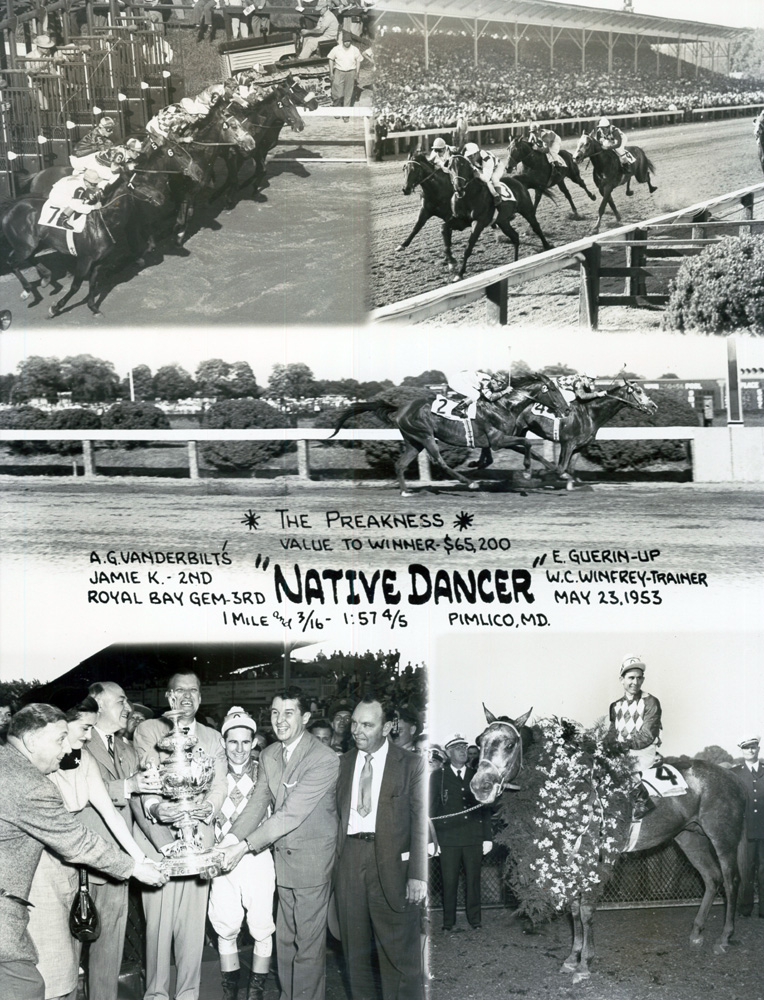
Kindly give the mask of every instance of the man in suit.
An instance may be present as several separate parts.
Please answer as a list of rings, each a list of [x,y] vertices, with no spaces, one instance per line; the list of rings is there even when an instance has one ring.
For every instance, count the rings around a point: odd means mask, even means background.
[[[3,781],[3,793],[0,797],[0,997],[16,1000],[43,1000],[45,992],[44,982],[36,967],[37,952],[27,930],[29,897],[32,879],[44,847],[56,852],[63,860],[96,868],[118,879],[128,879],[130,875],[159,882],[164,880],[148,862],[136,864],[131,857],[83,826],[64,806],[59,791],[45,775],[57,770],[61,760],[69,750],[65,717],[60,710],[48,705],[30,704],[19,711],[10,723],[7,745],[0,747],[0,771]]]
[[[470,782],[476,771],[467,765],[468,743],[465,737],[457,733],[447,740],[444,746],[450,762],[432,775],[430,782],[430,815],[434,822],[439,844],[443,889],[443,929],[448,932],[455,928],[458,883],[460,870],[463,863],[465,875],[466,914],[468,922],[473,929],[481,928],[481,858],[492,848],[491,813],[486,807],[465,813],[478,804],[470,789]],[[438,822],[440,815],[451,817]],[[454,813],[463,813],[456,816],[449,816]]]
[[[395,713],[373,698],[364,698],[354,710],[350,729],[356,747],[341,757],[337,796],[340,824],[335,891],[340,929],[353,1000],[371,1000],[376,994],[371,962],[372,934],[377,945],[383,1000],[423,1000],[424,995],[420,933],[420,903],[425,903],[427,887],[427,833],[425,771],[425,758],[394,746],[388,739]]]
[[[281,1000],[323,1000],[325,993],[325,944],[329,901],[337,838],[337,819],[335,792],[339,767],[339,755],[305,730],[311,717],[300,690],[293,687],[274,696],[271,708],[271,723],[279,742],[266,747],[259,756],[260,774],[254,792],[226,838],[227,868],[233,868],[248,851],[257,853],[273,846],[279,902],[276,926],[276,941]],[[273,813],[265,820],[269,806]]]
[[[209,883],[193,876],[172,879],[159,890],[146,889],[142,894],[146,926],[146,992],[143,1000],[169,1000],[171,954],[174,950],[177,975],[175,1000],[198,1000]],[[201,703],[201,684],[195,673],[177,673],[170,678],[166,695],[171,708],[180,711],[178,726],[197,738],[197,743],[214,761],[214,776],[208,793],[192,815],[198,820],[204,848],[211,848],[214,843],[212,821],[219,812],[227,795],[227,763],[221,734],[195,719]],[[150,858],[162,858],[161,847],[175,840],[172,824],[183,816],[177,804],[154,795],[142,795],[141,800],[131,799],[131,806],[138,829],[134,830],[135,839],[146,851]],[[171,732],[171,721],[164,717],[143,722],[135,730],[133,744],[142,767],[161,764],[161,755],[156,743]]]
[[[742,764],[736,765],[733,769],[740,779],[746,790],[747,805],[746,810],[746,824],[745,857],[741,872],[741,881],[739,901],[739,910],[742,916],[751,916],[753,910],[754,890],[758,885],[758,916],[764,919],[764,767],[759,760],[760,744],[760,737],[753,736],[743,740],[739,745],[744,759]]]
[[[114,682],[98,682],[90,686],[88,694],[98,703],[98,713],[90,741],[83,751],[94,758],[115,807],[132,831],[132,816],[129,805],[130,796],[145,793],[157,793],[161,791],[157,772],[141,772],[137,754],[132,745],[117,734],[124,728],[130,713],[130,705],[122,688]],[[128,886],[126,882],[116,881],[91,872],[89,879],[90,892],[100,916],[101,930],[99,937],[89,944],[87,966],[89,996],[103,1000],[117,1000],[118,987],[128,913]],[[82,823],[110,843],[118,843],[97,811],[89,805],[78,815]]]

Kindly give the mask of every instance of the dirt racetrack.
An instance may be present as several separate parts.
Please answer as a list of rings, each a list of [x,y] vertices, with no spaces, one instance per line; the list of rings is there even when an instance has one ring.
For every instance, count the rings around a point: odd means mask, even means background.
[[[656,216],[762,181],[749,119],[722,120],[639,131],[628,129],[627,142],[641,146],[656,165],[655,181],[659,191],[650,196],[645,185],[633,185],[634,196],[628,199],[622,186],[613,195],[625,224]],[[403,196],[402,159],[372,165],[373,191],[370,273],[372,306],[377,308],[450,282],[450,273],[445,269],[440,220],[430,219],[408,249],[396,254],[395,249],[409,233],[419,213],[419,195]],[[591,203],[583,190],[572,184],[568,185],[583,220],[575,221],[561,194],[555,203],[543,198],[538,211],[538,220],[548,239],[557,246],[588,236],[593,228],[600,199]],[[578,274],[561,272],[519,289],[510,308],[512,321],[527,319],[541,290],[544,295],[578,289]],[[511,246],[496,243],[492,233],[483,233],[468,264],[467,276],[511,261]],[[515,220],[521,241],[520,257],[533,255],[542,247],[523,219]],[[529,318],[552,325],[560,322],[566,304],[557,302],[551,316]],[[454,251],[457,260],[467,240],[467,233],[454,234]],[[609,209],[604,216],[602,231],[616,226]],[[595,190],[588,165],[583,174],[589,188]],[[570,299],[570,308],[577,320],[578,301]],[[492,147],[497,154],[506,156],[506,145]],[[568,139],[563,147],[575,151],[576,140]]]
[[[558,972],[570,949],[571,931],[565,917],[541,928],[537,935],[524,935],[521,923],[508,910],[485,910],[482,930],[444,934],[439,927],[440,914],[433,913],[430,961],[433,977],[429,1000],[505,1000],[509,997],[521,997],[525,1000],[713,1000],[762,1000],[764,996],[764,919],[738,918],[735,935],[727,955],[714,956],[712,946],[722,927],[723,907],[714,906],[707,926],[705,943],[701,949],[691,949],[688,942],[694,911],[691,907],[602,911],[595,916],[596,955],[590,979],[574,986],[570,975]]]
[[[366,283],[363,265],[366,256],[368,219],[366,162],[314,164],[294,161],[334,157],[363,158],[361,118],[346,124],[330,119],[308,121],[297,145],[290,135],[289,145],[279,144],[268,161],[266,186],[253,202],[250,192],[230,213],[218,202],[181,251],[164,245],[161,253],[147,255],[145,268],[131,266],[113,277],[114,284],[102,301],[102,318],[94,317],[84,304],[85,286],[62,315],[48,320],[48,290],[43,289],[43,301],[28,308],[19,300],[20,286],[12,273],[0,273],[0,307],[13,309],[15,328],[24,323],[50,329],[107,326],[247,324],[362,323],[366,308]],[[331,128],[348,141],[333,149],[314,138]],[[54,261],[54,272],[63,276],[63,288],[68,288],[67,259]],[[26,273],[36,280],[34,270]]]
[[[444,537],[477,538],[510,538],[512,565],[528,565],[543,551],[572,548],[661,549],[660,570],[706,572],[715,583],[747,584],[761,566],[764,538],[760,518],[762,491],[758,486],[681,484],[602,484],[584,492],[479,493],[439,485],[405,500],[392,485],[359,487],[316,484],[301,486],[289,477],[278,480],[142,480],[134,477],[102,478],[86,483],[81,479],[1,477],[0,482],[0,519],[3,525],[3,556],[64,563],[101,545],[116,548],[194,548],[228,539],[228,550],[237,562],[252,560],[257,552],[292,559],[281,547],[282,532],[275,511],[280,507],[308,515],[312,529],[289,531],[294,538],[327,538],[331,546],[319,560],[332,565],[357,565],[360,557],[341,542],[343,536],[378,539],[394,536],[435,539],[437,546],[425,558],[429,564],[507,564],[507,551],[448,552]],[[354,516],[441,513],[442,529],[391,530],[385,527],[342,529],[337,520],[327,529],[326,511]],[[412,551],[385,550],[385,564],[403,566],[412,560]],[[261,527],[255,533],[240,522],[249,508],[263,514]],[[463,510],[475,518],[469,530],[460,534],[453,520]],[[371,552],[361,557],[373,565],[380,557]]]

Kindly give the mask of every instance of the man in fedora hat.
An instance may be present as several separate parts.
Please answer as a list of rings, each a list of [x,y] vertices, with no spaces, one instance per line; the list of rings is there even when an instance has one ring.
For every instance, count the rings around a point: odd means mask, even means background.
[[[434,822],[440,848],[440,859],[443,882],[443,930],[453,931],[456,923],[457,893],[460,870],[463,864],[465,876],[466,916],[471,927],[476,930],[481,928],[481,872],[482,856],[492,849],[491,814],[488,808],[475,809],[477,802],[470,788],[470,782],[476,771],[467,763],[468,741],[461,733],[455,733],[445,742],[445,750],[450,762],[430,777],[430,816]]]
[[[741,883],[739,901],[739,910],[742,916],[750,916],[753,910],[754,888],[758,886],[758,916],[764,919],[764,767],[759,760],[760,744],[760,736],[748,736],[738,744],[744,761],[733,768],[746,790],[746,822],[745,857],[741,871]]]
[[[659,753],[662,710],[658,699],[642,690],[646,665],[639,656],[626,656],[622,662],[620,670],[620,678],[625,694],[610,705],[609,714],[610,726],[608,735],[609,739],[627,749],[634,760],[641,775],[659,762]],[[655,808],[644,785],[640,783],[634,793],[634,804],[633,819],[638,820]]]

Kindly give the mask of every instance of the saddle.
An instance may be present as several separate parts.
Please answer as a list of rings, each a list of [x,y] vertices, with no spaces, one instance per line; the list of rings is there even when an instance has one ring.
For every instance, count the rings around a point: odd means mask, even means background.
[[[472,421],[477,414],[477,404],[472,402],[465,406],[467,402],[466,398],[453,392],[437,393],[431,405],[431,412],[436,416],[459,423],[463,426],[468,447],[475,447]]]

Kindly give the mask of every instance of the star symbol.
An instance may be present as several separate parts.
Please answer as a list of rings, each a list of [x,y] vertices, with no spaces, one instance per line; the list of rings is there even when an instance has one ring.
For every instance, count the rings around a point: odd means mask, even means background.
[[[472,526],[474,519],[474,515],[461,510],[454,520],[453,527],[463,531]]]
[[[239,523],[246,524],[249,530],[256,530],[258,529],[261,516],[250,509],[249,509]]]

